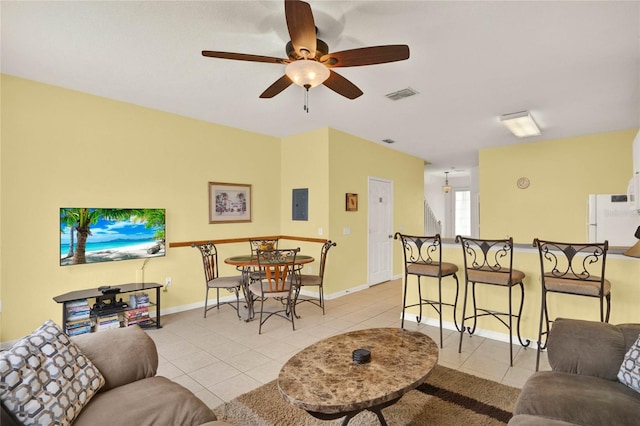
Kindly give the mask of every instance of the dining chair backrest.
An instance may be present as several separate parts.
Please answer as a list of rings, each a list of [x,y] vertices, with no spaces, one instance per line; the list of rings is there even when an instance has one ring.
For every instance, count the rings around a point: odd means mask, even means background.
[[[290,285],[295,266],[295,260],[300,248],[295,249],[257,250],[258,265],[261,271],[264,271],[264,276],[261,278],[268,283],[268,287],[262,286],[263,292],[276,292],[289,291],[291,287]]]
[[[325,268],[327,256],[329,249],[337,245],[336,243],[329,240],[329,241],[325,242],[322,247],[321,249],[321,253],[319,269],[319,276],[322,278],[324,275]]]
[[[197,247],[202,255],[202,259],[204,270],[205,277],[205,281],[208,282],[218,277],[217,247],[211,242],[208,242],[203,244],[195,244],[191,247]]]
[[[265,251],[274,250],[278,249],[278,241],[277,237],[276,239],[249,239],[251,250],[251,255],[257,255],[257,251],[260,250]]]

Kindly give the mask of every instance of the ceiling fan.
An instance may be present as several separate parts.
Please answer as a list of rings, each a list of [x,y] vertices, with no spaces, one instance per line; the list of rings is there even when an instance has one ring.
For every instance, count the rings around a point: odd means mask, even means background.
[[[359,48],[330,53],[327,44],[316,37],[316,28],[310,4],[300,0],[285,0],[285,13],[288,30],[291,40],[286,45],[287,59],[266,56],[203,50],[202,55],[207,57],[279,64],[286,64],[285,75],[278,79],[261,94],[259,98],[272,98],[294,83],[305,88],[308,93],[309,88],[322,84],[337,93],[349,99],[354,99],[364,94],[359,88],[344,77],[332,70],[333,68],[359,66],[387,63],[409,59],[409,47],[405,45],[389,45]]]

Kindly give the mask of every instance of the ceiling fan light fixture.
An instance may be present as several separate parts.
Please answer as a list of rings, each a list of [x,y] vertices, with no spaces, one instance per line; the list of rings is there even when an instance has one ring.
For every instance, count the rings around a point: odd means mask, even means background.
[[[320,85],[330,77],[330,70],[322,64],[314,60],[303,59],[301,60],[293,61],[286,66],[285,71],[286,74],[291,80],[295,84],[308,89]]]
[[[520,112],[501,115],[500,120],[504,126],[508,128],[514,135],[521,138],[540,135],[541,132],[535,121],[529,111],[522,111]]]

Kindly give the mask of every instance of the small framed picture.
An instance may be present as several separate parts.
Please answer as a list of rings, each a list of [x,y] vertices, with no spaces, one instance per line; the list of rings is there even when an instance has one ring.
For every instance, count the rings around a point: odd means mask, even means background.
[[[251,222],[251,185],[243,184],[209,182],[209,223],[226,223]]]
[[[352,193],[346,193],[346,211],[357,211],[358,209],[358,194]]]

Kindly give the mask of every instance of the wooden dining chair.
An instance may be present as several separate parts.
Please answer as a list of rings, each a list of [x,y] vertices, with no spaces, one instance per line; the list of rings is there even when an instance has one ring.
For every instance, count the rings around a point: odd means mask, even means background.
[[[271,317],[275,315],[279,316],[291,322],[293,330],[295,330],[294,313],[294,292],[295,270],[295,260],[300,248],[295,249],[257,250],[258,266],[264,277],[254,281],[249,284],[249,291],[261,302],[260,311],[259,334],[261,334],[262,325]],[[269,311],[265,311],[265,302],[269,297],[277,301],[279,305]]]
[[[207,312],[214,308],[219,309],[220,305],[228,304],[235,309],[239,318],[241,318],[239,308],[239,294],[240,290],[243,285],[243,275],[219,277],[218,266],[217,247],[211,242],[202,244],[193,244],[192,247],[197,247],[201,253],[204,270],[206,290],[204,308],[204,317],[206,318]],[[220,302],[220,290],[223,289],[235,294],[236,299],[234,307],[233,302]],[[208,308],[208,294],[210,289],[216,289],[216,305]]]

